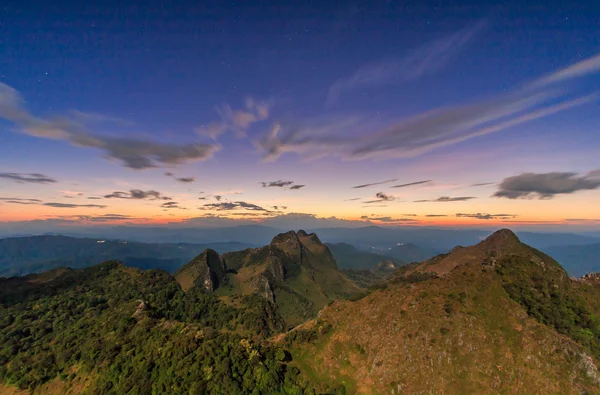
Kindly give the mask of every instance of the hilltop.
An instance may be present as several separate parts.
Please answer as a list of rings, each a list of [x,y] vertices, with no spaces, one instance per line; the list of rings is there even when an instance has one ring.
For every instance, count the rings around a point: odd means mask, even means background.
[[[475,246],[455,249],[428,261],[400,268],[386,285],[355,301],[338,301],[320,311],[319,318],[303,324],[286,335],[276,338],[276,343],[290,346],[295,364],[314,382],[343,382],[349,390],[361,393],[407,393],[430,392],[465,393],[506,392],[569,393],[596,393],[600,391],[597,365],[600,357],[600,286],[596,276],[589,276],[581,280],[572,280],[558,263],[546,255],[524,244],[510,230],[500,230]]]
[[[297,232],[292,231],[280,234],[274,237],[269,245],[259,248],[252,248],[241,251],[227,253],[220,255],[214,251],[208,250],[177,271],[175,277],[184,290],[195,286],[224,297],[258,294],[277,306],[287,325],[292,327],[315,315],[323,307],[332,300],[348,297],[363,290],[359,286],[338,270],[337,264],[328,247],[321,242],[317,235],[301,230]]]

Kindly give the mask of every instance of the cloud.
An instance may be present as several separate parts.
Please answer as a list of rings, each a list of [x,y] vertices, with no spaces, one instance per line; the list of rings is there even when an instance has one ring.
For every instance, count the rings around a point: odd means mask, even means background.
[[[492,196],[512,199],[527,198],[550,199],[557,195],[564,194],[570,194],[587,190],[594,190],[600,188],[600,170],[595,170],[585,175],[578,175],[577,173],[565,172],[537,173],[523,173],[519,175],[505,178],[498,186],[498,191]]]
[[[42,202],[42,201],[38,199],[20,198],[4,197],[0,197],[0,201],[3,201],[8,203],[19,204],[37,204]]]
[[[424,181],[420,181],[403,184],[392,186],[390,187],[393,188],[402,188],[419,185],[426,184],[432,182],[432,180],[422,180]]]
[[[222,197],[221,195],[215,195],[213,196],[217,201],[221,201]]]
[[[45,175],[37,173],[0,173],[0,178],[8,179],[14,181],[18,183],[35,183],[39,184],[56,183],[57,181]],[[1,106],[1,100],[0,103]]]
[[[58,203],[51,202],[47,203],[43,203],[44,206],[48,206],[58,208],[79,208],[83,207],[88,208],[104,208],[108,207],[106,205],[86,204],[76,204]]]
[[[79,215],[59,216],[58,218],[62,219],[83,221],[88,222],[105,222],[113,221],[136,220],[148,220],[144,218],[140,218],[132,217],[127,215],[115,214],[105,214],[97,216],[83,215]]]
[[[469,186],[473,187],[478,187],[492,185],[497,184],[494,182],[487,182],[483,183],[476,183]]]
[[[262,182],[261,183],[263,187],[263,188],[278,187],[287,187],[295,183],[293,181],[289,181],[277,180],[278,181]]]
[[[295,184],[294,186],[294,181],[290,181],[276,180],[278,181],[261,182],[263,188],[287,188],[291,190],[298,190],[306,186],[307,185],[301,185]]]
[[[443,196],[433,200],[420,200],[414,201],[419,203],[422,202],[449,202],[466,201],[471,200],[477,198],[475,197],[453,197]]]
[[[178,177],[172,173],[170,172],[165,172],[164,175],[168,177],[171,177],[180,182],[185,183],[191,183],[195,181],[195,178],[193,177]]]
[[[160,192],[153,190],[144,191],[137,189],[133,189],[128,192],[116,191],[108,195],[105,195],[104,198],[110,198],[131,199],[135,199],[139,200],[139,199],[162,200],[171,200],[170,197],[163,196]]]
[[[362,199],[360,198],[352,198],[348,199],[343,200],[345,201],[356,201]]]
[[[245,137],[249,128],[254,123],[268,119],[270,110],[270,103],[265,101],[257,101],[250,97],[245,100],[245,110],[233,110],[227,103],[214,108],[221,118],[221,122],[214,122],[207,125],[196,128],[195,130],[198,134],[208,136],[215,139],[227,131],[231,131],[238,137]]]
[[[328,104],[336,103],[343,94],[357,88],[372,87],[387,84],[391,82],[402,83],[412,81],[443,68],[450,62],[465,45],[469,43],[485,24],[481,21],[475,24],[442,38],[426,44],[414,50],[402,58],[378,62],[359,69],[349,77],[337,80],[329,89],[327,99]]]
[[[124,137],[114,137],[97,134],[90,131],[81,117],[66,117],[49,119],[37,117],[31,113],[25,108],[23,99],[16,90],[0,82],[0,117],[14,123],[24,133],[28,135],[41,138],[67,141],[74,146],[101,149],[107,158],[116,160],[126,167],[133,169],[143,169],[209,159],[220,147],[215,144],[193,143],[178,145]]]
[[[413,222],[418,222],[418,220],[411,218],[393,218],[388,216],[380,217],[373,217],[375,216],[368,217],[364,216],[360,218],[362,219],[366,219],[370,221],[376,221],[384,223],[392,223]]]
[[[162,203],[160,207],[166,210],[169,209],[182,209],[187,210],[187,208],[179,206],[179,204],[178,202],[170,201],[168,202]]]
[[[227,202],[213,203],[202,205],[203,209],[213,209],[217,211],[245,210],[252,211],[273,212],[260,206],[250,203],[242,201],[237,201],[235,202]]]
[[[391,179],[389,180],[388,180],[377,182],[366,184],[355,186],[351,187],[354,189],[364,188],[372,186],[379,185],[391,182],[397,181],[397,179]]]
[[[379,192],[375,194],[376,198],[378,199],[362,202],[367,204],[374,203],[389,201],[395,200],[395,197],[390,195],[388,195],[382,192]]]
[[[103,208],[107,207],[106,205],[86,204],[73,204],[54,202],[44,202],[38,199],[17,198],[13,198],[1,197],[0,201],[9,204],[32,205],[40,205],[58,208],[77,208],[81,207],[90,208]]]
[[[256,143],[265,160],[274,160],[286,152],[298,154],[307,159],[329,156],[337,156],[347,160],[399,158],[415,157],[430,151],[501,131],[598,100],[598,93],[572,92],[566,89],[558,89],[551,85],[568,80],[566,76],[581,77],[600,70],[600,61],[588,63],[584,61],[558,71],[532,84],[516,87],[507,91],[484,99],[478,98],[466,103],[433,109],[399,121],[389,122],[383,128],[376,116],[367,117],[353,116],[345,120],[336,119],[318,128],[302,128],[292,123],[278,123]],[[579,73],[567,72],[574,67]]]
[[[517,217],[517,215],[511,214],[496,214],[478,213],[472,214],[458,213],[457,212],[456,217],[465,218],[472,218],[482,220],[506,219],[512,219],[516,217]]]
[[[449,215],[435,214],[429,214],[425,215],[425,217],[446,217]]]

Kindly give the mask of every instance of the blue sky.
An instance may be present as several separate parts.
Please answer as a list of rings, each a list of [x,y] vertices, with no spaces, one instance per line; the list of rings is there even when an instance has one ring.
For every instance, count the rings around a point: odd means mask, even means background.
[[[62,219],[77,224],[94,220],[124,223],[187,221],[260,221],[296,213],[384,225],[536,225],[597,228],[600,218],[597,202],[600,183],[598,88],[600,84],[600,35],[596,26],[600,10],[578,2],[549,4],[543,9],[518,2],[480,4],[382,1],[358,2],[180,2],[176,4],[151,1],[123,6],[116,2],[70,2],[57,7],[44,2],[9,2],[3,7],[0,67],[0,222]],[[131,190],[156,191],[171,200],[157,199],[155,194],[135,195]],[[261,182],[292,181],[289,185],[266,187]],[[114,192],[124,192],[128,198],[105,198]],[[56,182],[46,182],[27,174],[41,174]],[[359,189],[353,186],[395,180]],[[392,186],[429,181],[397,189]],[[177,178],[195,178],[189,183]]]

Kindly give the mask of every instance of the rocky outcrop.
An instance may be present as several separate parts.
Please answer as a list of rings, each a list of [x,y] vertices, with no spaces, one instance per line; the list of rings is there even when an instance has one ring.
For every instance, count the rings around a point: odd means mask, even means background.
[[[181,268],[175,274],[175,278],[183,289],[186,291],[195,286],[199,287],[205,291],[212,292],[217,288],[225,281],[227,269],[223,260],[217,252],[211,249],[207,249],[203,253]]]
[[[251,285],[255,292],[263,297],[270,302],[274,304],[274,297],[271,285],[268,279],[264,276],[261,275],[256,277],[251,280]]]

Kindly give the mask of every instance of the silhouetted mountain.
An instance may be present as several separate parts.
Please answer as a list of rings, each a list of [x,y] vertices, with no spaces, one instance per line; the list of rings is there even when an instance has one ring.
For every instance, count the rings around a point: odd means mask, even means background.
[[[383,251],[384,254],[390,257],[409,263],[419,262],[424,261],[440,253],[440,251],[435,251],[431,249],[417,246],[411,243],[401,243],[391,248]]]
[[[357,228],[314,228],[309,231],[317,233],[325,243],[348,243],[366,251],[372,247],[390,248],[400,243],[411,243],[423,248],[439,251],[448,251],[456,245],[470,246],[475,244],[492,234],[491,229],[453,229],[404,226],[400,227],[387,227],[368,226]],[[256,245],[265,245],[277,234],[285,231],[281,229],[260,225],[245,225],[241,226],[214,228],[206,228],[150,227],[132,226],[73,228],[61,231],[61,235],[100,239],[116,239],[152,243],[177,243],[208,244],[224,242],[238,242]],[[526,242],[537,248],[543,248],[560,245],[580,245],[600,242],[600,238],[566,233],[545,233],[521,232],[517,234]]]
[[[400,266],[405,263],[399,259],[390,259],[389,255],[380,254],[361,250],[352,245],[344,243],[326,243],[340,269],[364,270],[365,269],[369,270],[375,267],[382,261],[393,261],[395,265]]]
[[[158,268],[173,272],[208,247],[221,252],[225,252],[247,248],[248,244],[234,242],[206,244],[190,244],[180,243],[176,244],[158,243],[152,244],[114,240],[74,238],[63,236],[35,236],[31,237],[0,239],[0,276],[14,276],[40,272],[59,267],[81,268],[109,260],[119,260],[130,266],[145,269],[151,269]]]
[[[578,277],[591,272],[600,272],[600,243],[584,245],[570,245],[551,247],[543,250],[557,260],[571,276]]]

